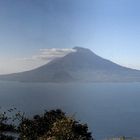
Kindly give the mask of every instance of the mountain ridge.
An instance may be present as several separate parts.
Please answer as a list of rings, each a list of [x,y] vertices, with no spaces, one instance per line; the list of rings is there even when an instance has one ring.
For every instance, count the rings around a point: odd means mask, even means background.
[[[63,57],[50,61],[49,63],[44,65],[40,67],[29,71],[11,74],[5,75],[0,75],[0,80],[18,81],[27,82],[140,82],[140,71],[122,66],[115,63],[109,60],[103,58],[97,55],[90,50],[86,48],[79,47],[75,47],[73,48],[75,51],[68,54]]]

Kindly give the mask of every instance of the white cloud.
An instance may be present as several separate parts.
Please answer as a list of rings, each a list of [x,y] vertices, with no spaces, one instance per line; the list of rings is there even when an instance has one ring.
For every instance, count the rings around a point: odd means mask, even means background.
[[[48,49],[40,49],[40,53],[37,55],[32,56],[31,60],[32,59],[37,60],[35,59],[47,60],[51,60],[55,58],[62,57],[66,55],[71,52],[75,52],[77,50],[72,49],[62,48],[63,49],[57,48],[52,48]]]
[[[0,74],[3,74],[12,73],[25,71],[33,69],[45,64],[51,61],[52,59],[62,57],[66,55],[71,52],[75,52],[77,50],[66,48],[52,48],[48,49],[40,49],[38,53],[39,54],[36,54],[30,57],[26,58],[0,58]]]

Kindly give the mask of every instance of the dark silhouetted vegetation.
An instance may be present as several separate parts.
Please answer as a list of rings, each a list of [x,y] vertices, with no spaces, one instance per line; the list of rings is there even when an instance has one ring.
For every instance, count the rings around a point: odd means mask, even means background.
[[[29,118],[25,117],[24,113],[20,113],[22,112],[15,110],[17,109],[10,109],[7,114],[6,112],[0,113],[0,140],[13,140],[15,139],[15,135],[10,135],[11,133],[16,134],[19,140],[93,140],[93,139],[90,132],[88,132],[88,127],[86,124],[82,124],[74,119],[73,117],[68,117],[65,113],[58,109],[56,110],[45,111],[42,115],[36,115],[31,118]]]

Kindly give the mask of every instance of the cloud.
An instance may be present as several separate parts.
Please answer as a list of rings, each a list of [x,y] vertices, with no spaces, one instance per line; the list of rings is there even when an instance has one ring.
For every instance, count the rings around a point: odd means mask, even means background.
[[[34,54],[33,56],[22,58],[0,58],[0,74],[14,73],[19,72],[25,71],[37,68],[38,67],[47,63],[56,58],[59,58],[64,56],[71,52],[75,52],[76,50],[68,48],[52,48],[48,49],[40,49],[38,53],[39,54]]]
[[[70,53],[71,52],[75,52],[76,50],[69,48],[53,48],[47,49],[49,48],[45,49],[40,49],[40,50],[39,54],[35,55],[30,58],[28,58],[26,59],[38,60],[36,59],[41,60],[45,60],[49,61],[55,58],[63,57],[64,56]]]

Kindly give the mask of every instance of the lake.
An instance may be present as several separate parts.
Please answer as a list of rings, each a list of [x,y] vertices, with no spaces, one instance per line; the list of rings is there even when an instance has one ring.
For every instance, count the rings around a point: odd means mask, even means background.
[[[75,115],[77,119],[84,123],[88,123],[88,125],[94,136],[97,140],[101,140],[104,138],[112,136],[118,136],[123,135],[136,137],[140,137],[140,83],[83,83],[63,84],[41,83],[29,83],[7,82],[0,82],[0,107],[6,108],[17,107],[19,110],[27,112],[29,115],[43,112],[44,110],[55,109],[59,108],[71,115]]]

